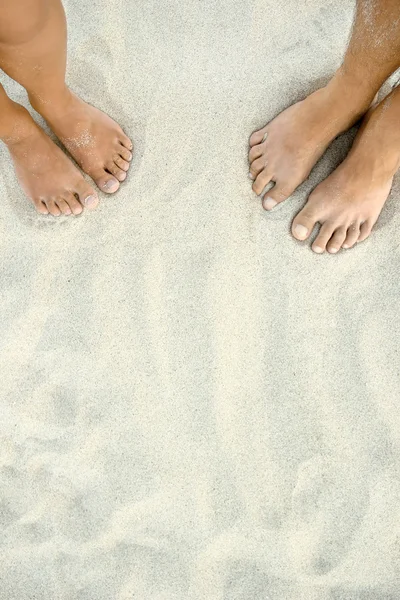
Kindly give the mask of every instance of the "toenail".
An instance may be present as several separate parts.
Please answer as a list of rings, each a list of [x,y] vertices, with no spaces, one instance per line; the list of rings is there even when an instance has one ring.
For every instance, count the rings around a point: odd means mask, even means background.
[[[255,178],[252,174],[252,172],[251,174],[249,171],[248,176],[251,180],[254,180]]]
[[[274,199],[270,197],[265,197],[267,198],[264,198],[263,204],[266,209],[269,210],[273,209],[276,205],[277,203]]]
[[[314,246],[313,248],[314,252],[318,253],[322,253],[324,251],[323,248],[322,248],[318,246]]]
[[[262,140],[263,143],[266,139],[268,135],[268,132],[266,132],[263,137]]]
[[[348,249],[349,247],[349,245],[345,244],[344,243],[342,247],[345,249]]]
[[[338,248],[334,247],[330,248],[329,251],[330,253],[334,253],[338,252]]]
[[[301,225],[296,225],[294,231],[294,232],[300,239],[304,239],[307,235],[308,234],[308,230],[305,226]]]
[[[95,205],[97,200],[95,196],[94,195],[90,195],[84,199],[84,204],[89,207],[93,206]]]
[[[112,191],[111,190],[115,188],[116,188],[117,181],[111,179],[107,181],[103,186],[104,189]]]

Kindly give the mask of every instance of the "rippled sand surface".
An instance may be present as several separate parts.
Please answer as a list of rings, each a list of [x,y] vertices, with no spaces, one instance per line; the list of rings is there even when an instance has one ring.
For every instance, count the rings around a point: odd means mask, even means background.
[[[324,83],[339,65],[351,26],[354,4],[333,0],[215,0],[69,1],[69,84],[78,93],[116,118],[136,143],[136,156],[127,181],[115,197],[104,197],[98,210],[73,219],[38,216],[20,191],[4,147],[0,152],[1,389],[0,432],[0,600],[397,600],[400,596],[400,476],[399,271],[400,189],[398,179],[372,237],[349,252],[319,256],[291,238],[288,227],[312,188],[344,158],[355,130],[336,140],[302,187],[274,213],[266,214],[251,189],[247,173],[247,137],[284,108]],[[13,99],[26,103],[22,89],[2,77]]]

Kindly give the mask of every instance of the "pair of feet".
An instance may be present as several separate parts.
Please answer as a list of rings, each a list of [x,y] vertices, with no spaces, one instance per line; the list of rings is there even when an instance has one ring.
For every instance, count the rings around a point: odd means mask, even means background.
[[[306,180],[314,166],[334,138],[351,127],[365,113],[364,120],[348,156],[330,176],[314,189],[304,207],[293,220],[291,232],[297,240],[307,240],[318,222],[321,226],[312,248],[317,253],[329,252],[336,253],[342,248],[350,248],[368,237],[390,192],[394,176],[400,165],[400,88],[396,89],[374,108],[370,108],[372,99],[360,83],[345,81],[339,73],[329,84],[283,112],[263,128],[252,135],[250,139],[249,161],[250,165],[249,177],[253,180],[253,191],[262,197],[263,206],[268,212],[292,194],[296,188]]]
[[[81,172],[66,155],[42,130],[23,107],[9,100],[9,127],[2,137],[8,148],[14,163],[17,176],[25,193],[33,202],[38,212],[42,214],[50,214],[54,216],[80,214],[85,206],[90,209],[96,208],[99,201],[96,190],[83,176]],[[100,190],[106,193],[113,193],[117,191],[121,182],[125,180],[132,156],[132,143],[116,122],[99,110],[81,100],[66,87],[62,92],[52,99],[41,99],[30,97],[30,102],[37,112],[41,114],[68,152],[83,171],[90,176]]]

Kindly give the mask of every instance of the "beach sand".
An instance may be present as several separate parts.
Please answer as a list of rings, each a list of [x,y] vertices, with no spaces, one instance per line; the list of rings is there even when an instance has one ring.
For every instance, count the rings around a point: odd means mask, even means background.
[[[135,142],[135,158],[127,181],[113,198],[102,195],[99,209],[76,218],[39,216],[20,190],[4,147],[0,149],[1,389],[0,436],[0,600],[397,600],[400,596],[400,474],[399,271],[400,189],[398,179],[371,238],[351,250],[321,257],[289,235],[290,224],[311,191],[345,156],[356,130],[337,139],[298,191],[271,214],[264,212],[247,176],[248,136],[286,107],[326,82],[340,63],[350,33],[354,4],[335,0],[261,0],[177,1],[68,0],[69,44],[68,82],[76,92],[117,119]],[[25,92],[3,75],[1,79],[12,98],[26,105]]]

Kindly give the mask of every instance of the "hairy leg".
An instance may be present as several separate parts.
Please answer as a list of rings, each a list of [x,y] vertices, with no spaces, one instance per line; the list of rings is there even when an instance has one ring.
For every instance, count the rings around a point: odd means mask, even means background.
[[[315,92],[302,101],[288,108],[250,138],[250,177],[254,180],[253,191],[263,196],[263,208],[270,210],[289,197],[300,184],[304,182],[315,164],[335,137],[349,128],[366,113],[378,90],[390,74],[400,66],[400,8],[398,0],[358,0],[352,35],[342,64],[327,86]],[[301,239],[293,229],[293,236]],[[262,193],[272,185],[268,193]]]

